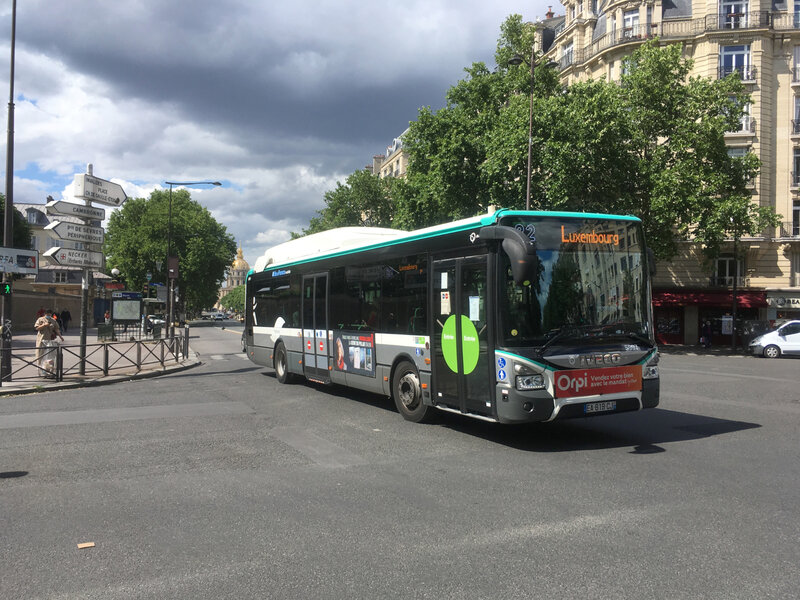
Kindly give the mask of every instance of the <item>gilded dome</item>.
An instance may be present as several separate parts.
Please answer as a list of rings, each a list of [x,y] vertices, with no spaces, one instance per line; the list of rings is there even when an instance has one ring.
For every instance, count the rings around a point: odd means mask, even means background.
[[[243,256],[243,251],[240,246],[237,250],[237,255],[235,259],[232,264],[232,270],[248,270],[251,268]]]

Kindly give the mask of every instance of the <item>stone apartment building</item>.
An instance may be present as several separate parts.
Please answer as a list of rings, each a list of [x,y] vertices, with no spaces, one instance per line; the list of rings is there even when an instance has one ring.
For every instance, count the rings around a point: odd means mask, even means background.
[[[654,284],[654,309],[661,343],[697,343],[700,323],[711,320],[716,344],[730,343],[729,328],[736,283],[737,321],[743,326],[748,321],[800,318],[800,0],[794,3],[753,0],[643,0],[564,0],[565,15],[555,16],[551,7],[544,20],[537,22],[536,50],[557,63],[563,84],[589,79],[618,82],[623,59],[647,39],[658,36],[662,44],[682,43],[684,57],[694,60],[693,75],[716,78],[738,73],[753,99],[738,129],[725,136],[731,155],[754,151],[762,162],[761,173],[752,186],[753,201],[772,208],[783,217],[780,226],[757,237],[738,239],[738,261],[734,261],[734,240],[730,241],[719,259],[709,264],[696,244],[684,243],[674,261],[659,265]]]

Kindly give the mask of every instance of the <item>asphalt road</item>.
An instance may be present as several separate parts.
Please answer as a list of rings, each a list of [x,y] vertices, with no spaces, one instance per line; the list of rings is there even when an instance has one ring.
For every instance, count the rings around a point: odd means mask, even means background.
[[[170,376],[100,388],[0,398],[0,598],[192,598],[616,598],[796,598],[800,589],[800,443],[800,360],[668,355],[662,359],[662,405],[655,410],[529,427],[499,426],[446,415],[436,426],[405,423],[386,399],[358,392],[307,385],[279,386],[271,372],[251,364],[239,350],[239,324],[193,329],[191,345],[205,361],[201,367]]]

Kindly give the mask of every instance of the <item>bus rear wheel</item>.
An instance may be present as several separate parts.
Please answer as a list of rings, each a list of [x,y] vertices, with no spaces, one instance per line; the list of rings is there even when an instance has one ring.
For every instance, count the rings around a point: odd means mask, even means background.
[[[435,409],[423,403],[419,375],[415,366],[410,361],[403,361],[396,366],[392,381],[392,396],[398,411],[405,420],[418,423],[430,421]]]
[[[285,347],[283,344],[279,344],[275,349],[274,354],[274,368],[276,373],[276,377],[279,383],[284,384],[293,382],[294,378],[293,374],[289,373],[287,356]]]

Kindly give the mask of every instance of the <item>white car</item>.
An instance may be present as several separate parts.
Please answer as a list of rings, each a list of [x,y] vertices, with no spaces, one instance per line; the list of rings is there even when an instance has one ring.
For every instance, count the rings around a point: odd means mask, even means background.
[[[775,330],[757,337],[752,340],[749,345],[750,351],[757,356],[763,356],[769,358],[775,358],[785,355],[800,355],[800,320],[793,320],[785,323]]]

